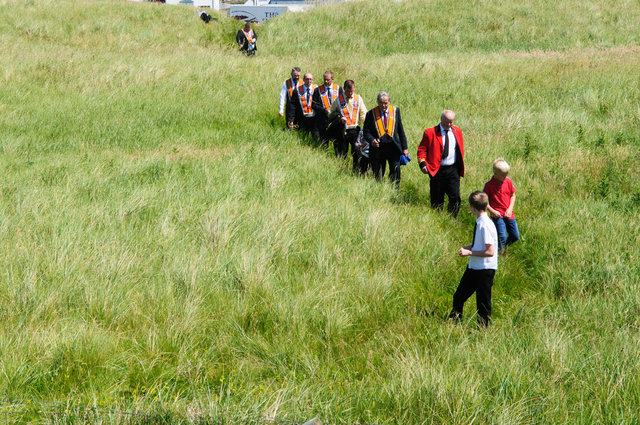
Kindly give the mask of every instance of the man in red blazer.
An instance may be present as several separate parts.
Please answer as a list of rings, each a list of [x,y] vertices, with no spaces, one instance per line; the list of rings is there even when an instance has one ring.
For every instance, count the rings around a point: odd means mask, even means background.
[[[449,199],[448,212],[456,218],[460,207],[460,178],[464,176],[464,163],[463,158],[464,152],[462,131],[453,124],[455,113],[449,109],[442,112],[440,124],[426,129],[417,151],[418,162],[421,170],[424,174],[429,174],[430,180],[430,187],[431,207],[436,208],[443,208],[445,193]]]

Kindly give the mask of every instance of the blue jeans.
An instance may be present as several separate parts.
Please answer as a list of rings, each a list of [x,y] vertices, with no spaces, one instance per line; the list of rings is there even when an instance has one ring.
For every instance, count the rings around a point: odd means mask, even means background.
[[[499,249],[502,250],[506,246],[511,244],[517,241],[520,237],[517,225],[516,219],[508,219],[499,217],[497,218],[492,218],[493,221],[496,227],[498,237],[499,245]]]

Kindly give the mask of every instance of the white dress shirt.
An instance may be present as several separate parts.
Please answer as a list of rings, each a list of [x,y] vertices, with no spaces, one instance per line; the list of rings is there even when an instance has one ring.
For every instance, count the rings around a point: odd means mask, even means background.
[[[287,84],[288,78],[283,84],[280,95],[279,110],[279,114],[284,114],[284,110],[286,102],[287,94]],[[298,80],[298,81],[293,88],[295,89],[300,84],[300,80]]]
[[[446,158],[444,158],[444,151],[443,152],[443,158],[441,161],[441,166],[447,166],[454,165],[456,160],[456,152],[455,147],[457,143],[453,132],[451,128],[446,132],[440,123],[440,132],[441,130],[443,149],[444,149],[445,139],[445,133],[448,133],[449,143],[449,150],[448,154]]]

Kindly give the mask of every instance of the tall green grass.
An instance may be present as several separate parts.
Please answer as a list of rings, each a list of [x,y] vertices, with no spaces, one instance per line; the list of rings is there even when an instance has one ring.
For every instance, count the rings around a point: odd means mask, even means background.
[[[238,24],[223,17],[205,26],[191,8],[113,1],[5,1],[0,1],[0,289],[0,394],[14,399],[45,400],[150,413],[176,423],[191,423],[204,418],[235,423],[273,419],[302,421],[316,415],[329,422],[394,423],[637,423],[640,388],[638,369],[638,276],[640,104],[636,2],[456,2],[351,2],[288,15],[259,26],[258,57],[247,59],[232,44]],[[428,182],[412,162],[404,168],[400,190],[349,174],[349,166],[295,134],[281,131],[284,123],[277,115],[277,94],[292,65],[319,76],[331,68],[339,82],[351,77],[370,108],[378,91],[386,90],[401,109],[413,156],[424,128],[435,125],[442,109],[454,109],[465,136],[467,174],[462,183],[463,195],[479,188],[491,177],[491,162],[500,155],[509,161],[518,195],[516,214],[523,238],[501,260],[494,287],[494,325],[486,333],[475,329],[472,300],[462,327],[443,322],[465,262],[454,254],[470,240],[473,218],[463,211],[457,221],[428,208]],[[17,423],[41,418],[9,416]]]

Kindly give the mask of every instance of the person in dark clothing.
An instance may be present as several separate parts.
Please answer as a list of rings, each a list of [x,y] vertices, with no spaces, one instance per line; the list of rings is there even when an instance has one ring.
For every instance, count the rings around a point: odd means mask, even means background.
[[[314,141],[318,142],[320,138],[316,117],[316,112],[312,107],[312,97],[317,85],[313,84],[313,75],[310,73],[305,73],[303,77],[303,85],[298,85],[292,94],[291,100],[288,105],[286,116],[288,128],[297,128],[310,133]]]
[[[417,150],[417,156],[420,168],[423,174],[428,174],[430,179],[430,195],[432,208],[443,209],[445,193],[449,197],[448,210],[452,217],[456,218],[460,207],[460,180],[464,175],[464,155],[463,136],[459,127],[452,125],[456,114],[451,110],[444,110],[441,115],[441,122],[435,126],[426,129]]]
[[[251,26],[251,22],[246,22],[243,29],[238,30],[236,37],[236,41],[238,44],[240,50],[248,56],[254,55],[257,49],[256,44],[257,36]]]
[[[370,145],[370,162],[374,177],[379,181],[384,175],[387,162],[389,166],[389,178],[397,190],[401,179],[400,162],[401,155],[408,155],[407,142],[401,118],[400,109],[390,104],[390,95],[385,92],[380,92],[377,97],[378,106],[367,112],[363,129],[363,136]]]

